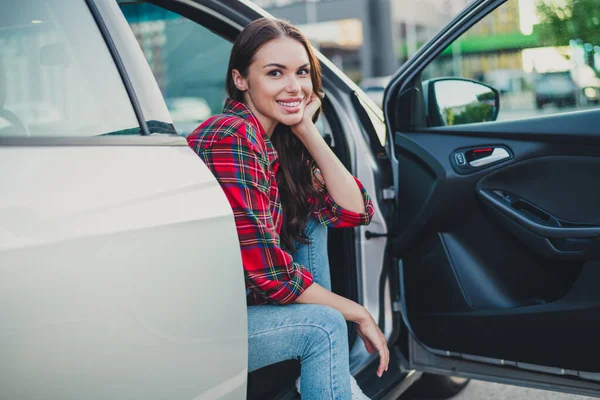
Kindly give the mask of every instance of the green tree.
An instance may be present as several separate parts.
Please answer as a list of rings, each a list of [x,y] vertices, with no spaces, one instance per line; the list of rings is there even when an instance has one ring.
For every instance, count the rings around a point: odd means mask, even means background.
[[[585,43],[590,43],[596,45],[600,44],[600,17],[598,10],[600,5],[598,0],[538,0],[537,6],[537,10],[541,23],[539,27],[543,42],[547,45],[558,46],[567,45],[571,39],[580,39]]]
[[[485,122],[492,120],[494,113],[494,109],[490,105],[483,103],[473,103],[466,106],[464,110],[458,114],[454,115],[453,121],[452,125],[459,125],[472,123]]]

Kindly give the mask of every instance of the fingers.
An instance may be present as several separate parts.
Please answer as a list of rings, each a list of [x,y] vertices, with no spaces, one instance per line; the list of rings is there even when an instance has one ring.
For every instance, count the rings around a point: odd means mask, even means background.
[[[375,352],[375,348],[369,341],[365,341],[364,343],[367,350],[369,354],[373,354]]]
[[[359,335],[363,341],[368,352],[371,354],[377,349],[380,359],[379,365],[377,371],[377,375],[381,378],[384,372],[388,370],[390,359],[390,353],[385,335],[373,321],[373,325],[358,330]]]
[[[319,97],[317,93],[313,92],[310,96],[309,100],[307,104],[312,104],[317,105],[317,109],[319,105],[320,107],[321,102],[321,98]]]
[[[386,370],[389,368],[390,354],[389,349],[387,345],[385,336],[381,333],[379,346],[377,346],[380,357],[380,362],[379,367],[377,371],[377,374],[380,378]]]

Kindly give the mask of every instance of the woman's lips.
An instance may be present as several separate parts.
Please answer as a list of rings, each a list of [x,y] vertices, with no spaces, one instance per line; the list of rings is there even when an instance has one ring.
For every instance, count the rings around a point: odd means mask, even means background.
[[[296,99],[291,101],[289,100],[278,100],[276,101],[283,109],[285,111],[288,113],[295,113],[299,112],[302,104],[302,100],[301,99]]]

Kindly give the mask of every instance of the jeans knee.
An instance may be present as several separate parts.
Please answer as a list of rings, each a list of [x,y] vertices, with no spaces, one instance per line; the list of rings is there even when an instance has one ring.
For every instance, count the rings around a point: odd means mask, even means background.
[[[335,309],[327,306],[319,305],[314,305],[308,324],[306,331],[307,335],[304,342],[306,346],[302,352],[301,361],[306,362],[316,357],[322,360],[321,363],[329,360],[331,368],[343,368],[344,364],[348,359],[348,339],[346,322],[342,314]]]
[[[338,336],[347,337],[347,324],[342,314],[337,310],[331,307],[322,305],[316,305],[317,309],[314,314],[315,320],[315,324],[322,328],[331,335]]]

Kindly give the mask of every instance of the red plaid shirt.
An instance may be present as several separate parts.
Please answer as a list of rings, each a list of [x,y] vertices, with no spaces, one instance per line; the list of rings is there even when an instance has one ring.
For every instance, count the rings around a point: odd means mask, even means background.
[[[257,119],[243,103],[228,99],[224,107],[223,114],[211,117],[199,126],[188,138],[188,144],[202,159],[218,180],[232,207],[240,243],[246,286],[250,290],[248,304],[291,304],[314,281],[311,273],[303,266],[294,262],[290,254],[280,247],[280,234],[282,223],[282,208],[275,176],[279,166],[277,152]],[[321,178],[326,207],[313,209],[313,213],[322,224],[334,227],[350,227],[369,224],[374,211],[370,198],[360,182],[356,181],[363,195],[366,212],[361,214],[342,209],[328,194]]]

